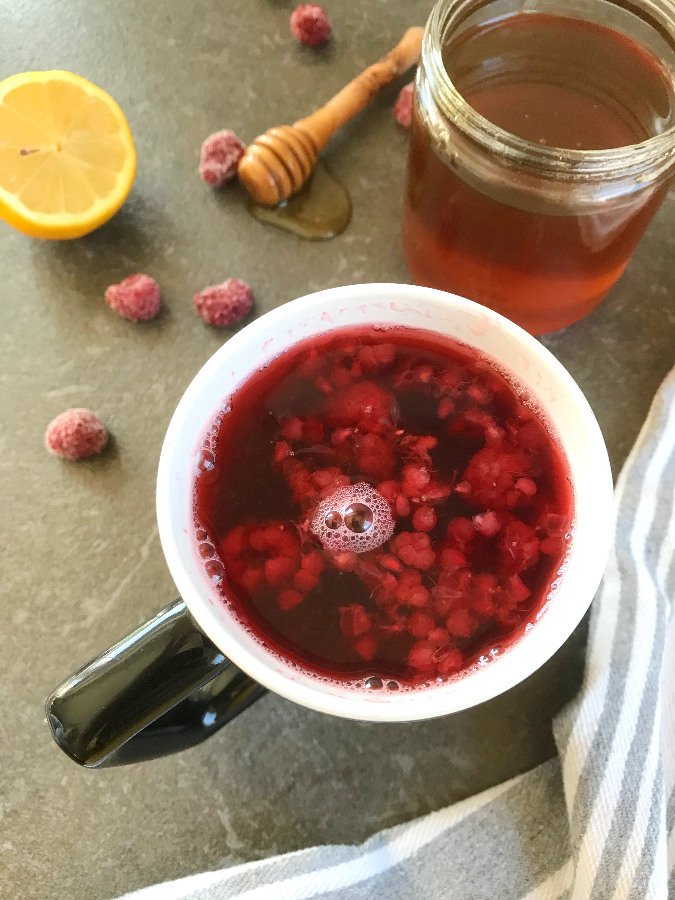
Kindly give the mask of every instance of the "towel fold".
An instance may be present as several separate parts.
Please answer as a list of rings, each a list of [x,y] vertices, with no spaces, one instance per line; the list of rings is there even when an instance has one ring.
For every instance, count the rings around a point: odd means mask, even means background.
[[[579,695],[553,721],[558,757],[527,773],[445,809],[379,833],[360,846],[322,846],[149,887],[126,896],[135,900],[299,900],[312,897],[366,900],[484,900],[516,898],[523,900],[661,900],[675,894],[675,693],[675,626],[670,616],[675,589],[675,369],[661,387],[616,487],[617,522],[613,549],[602,584],[593,604],[584,682]]]

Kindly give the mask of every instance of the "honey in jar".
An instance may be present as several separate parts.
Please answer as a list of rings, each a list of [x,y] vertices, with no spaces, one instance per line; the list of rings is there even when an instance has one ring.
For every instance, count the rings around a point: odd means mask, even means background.
[[[555,3],[537,4],[537,11],[500,13],[504,2],[484,3],[476,13],[476,3],[442,0],[433,12],[426,31],[413,120],[403,223],[404,250],[411,275],[419,283],[448,290],[494,308],[535,334],[556,330],[581,318],[597,306],[623,272],[636,245],[666,193],[675,158],[675,89],[668,63],[674,51],[667,38],[666,21],[649,23],[604,0],[565,7],[584,10],[583,15],[562,15]]]

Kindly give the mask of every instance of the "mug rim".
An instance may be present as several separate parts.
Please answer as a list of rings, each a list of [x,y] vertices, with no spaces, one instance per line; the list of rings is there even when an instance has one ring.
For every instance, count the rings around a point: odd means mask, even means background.
[[[344,286],[310,293],[264,314],[226,341],[202,366],[180,399],[169,424],[159,459],[156,499],[160,540],[173,580],[197,624],[231,661],[256,681],[285,698],[315,710],[351,719],[393,722],[421,720],[460,711],[498,696],[535,672],[562,646],[587,611],[602,577],[613,531],[613,485],[607,450],[595,416],[580,388],[559,361],[535,338],[505,317],[472,301],[436,289],[391,283],[375,283]],[[316,676],[285,663],[270,651],[252,650],[243,639],[244,630],[230,614],[224,615],[224,605],[213,589],[210,593],[196,562],[186,566],[183,543],[193,526],[172,503],[179,478],[192,466],[179,447],[187,436],[196,447],[210,420],[195,421],[192,411],[195,398],[206,393],[212,396],[212,418],[225,398],[217,380],[224,363],[259,335],[316,310],[330,310],[338,304],[354,305],[383,296],[392,301],[424,303],[440,312],[462,312],[499,329],[528,359],[537,361],[554,382],[572,399],[575,417],[591,448],[594,502],[587,505],[592,522],[577,523],[568,561],[556,596],[542,607],[533,624],[502,655],[442,686],[390,692],[368,693],[322,681]],[[263,362],[279,354],[273,352],[243,366],[237,384],[243,383]],[[565,438],[555,416],[541,396],[536,396],[564,445]],[[430,322],[413,326],[451,337],[453,333]],[[573,483],[575,513],[578,508],[577,485]],[[589,538],[593,538],[593,547],[578,545]],[[514,369],[510,369],[516,381],[523,380]],[[464,336],[454,338],[472,344]],[[334,330],[330,323],[324,331]]]

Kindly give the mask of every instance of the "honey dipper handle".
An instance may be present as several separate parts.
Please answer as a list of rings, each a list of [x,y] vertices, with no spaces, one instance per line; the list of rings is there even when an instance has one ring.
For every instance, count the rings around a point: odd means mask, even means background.
[[[417,62],[421,51],[423,32],[422,27],[412,27],[407,30],[399,43],[381,59],[364,70],[323,106],[307,117],[296,122],[294,127],[299,128],[309,135],[316,147],[317,152],[323,148],[333,133],[368,105],[381,89]]]

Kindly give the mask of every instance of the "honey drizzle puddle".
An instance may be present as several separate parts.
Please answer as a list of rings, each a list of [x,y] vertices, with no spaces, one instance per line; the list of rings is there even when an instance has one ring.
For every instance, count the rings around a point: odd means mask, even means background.
[[[285,202],[275,207],[264,206],[248,200],[247,207],[252,216],[262,222],[270,224],[309,240],[326,240],[343,232],[351,220],[352,210],[351,201],[345,189],[328,171],[320,159],[317,159],[313,173],[308,183],[295,195]]]

